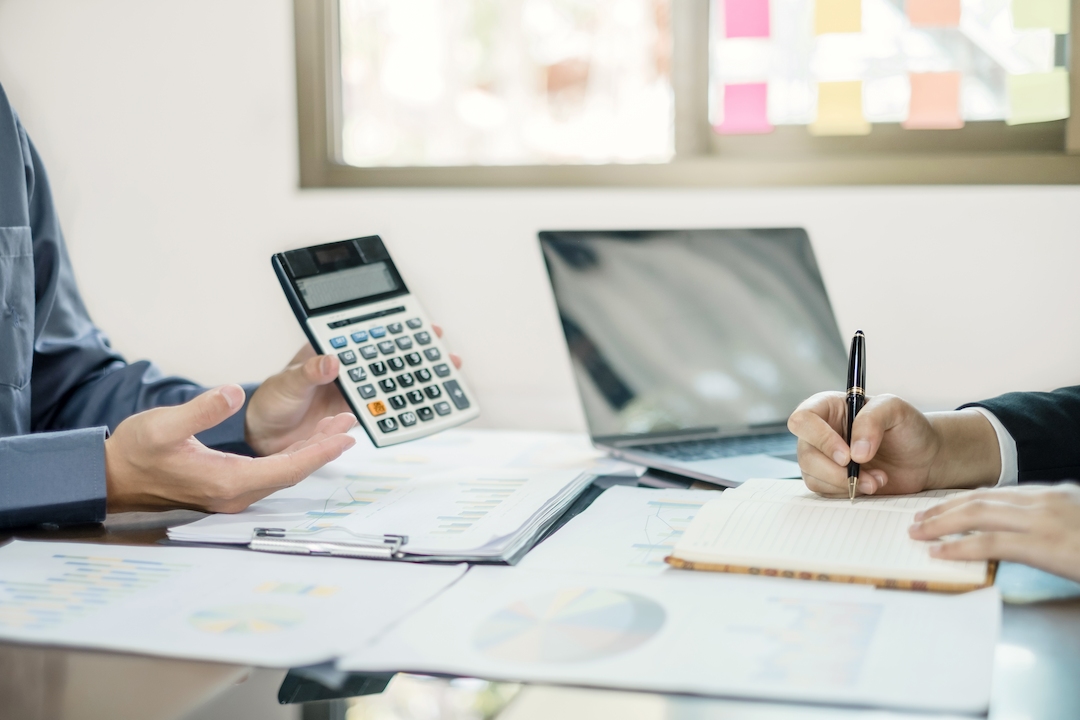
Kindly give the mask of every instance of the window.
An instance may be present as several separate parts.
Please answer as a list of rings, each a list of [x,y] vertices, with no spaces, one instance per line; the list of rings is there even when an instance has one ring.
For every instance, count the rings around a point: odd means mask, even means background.
[[[1070,56],[1070,0],[295,0],[302,185],[306,187],[385,185],[669,185],[881,183],[1080,183],[1080,127],[1076,61]]]

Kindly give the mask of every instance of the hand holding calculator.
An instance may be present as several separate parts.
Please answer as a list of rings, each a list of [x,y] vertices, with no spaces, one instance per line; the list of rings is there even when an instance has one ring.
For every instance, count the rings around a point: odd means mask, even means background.
[[[478,407],[416,298],[410,294],[379,236],[370,236],[274,254],[271,262],[294,312],[313,347],[321,354],[336,354],[341,364],[337,382],[343,395],[374,444],[381,447],[420,438],[464,423],[480,415]]]

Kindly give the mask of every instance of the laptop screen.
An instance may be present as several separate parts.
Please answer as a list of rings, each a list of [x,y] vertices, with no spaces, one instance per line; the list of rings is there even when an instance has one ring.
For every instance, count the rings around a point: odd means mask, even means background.
[[[540,239],[586,416],[593,438],[712,428],[735,432],[756,426],[783,423],[802,400],[821,390],[843,390],[847,356],[808,237],[803,229],[720,229],[716,230],[540,232]]]

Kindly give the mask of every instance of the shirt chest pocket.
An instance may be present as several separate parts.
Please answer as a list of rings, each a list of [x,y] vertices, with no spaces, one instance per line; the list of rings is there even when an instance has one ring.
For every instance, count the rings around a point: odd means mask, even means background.
[[[33,358],[34,307],[34,268],[31,232],[29,227],[0,227],[0,384],[22,388],[30,382]]]

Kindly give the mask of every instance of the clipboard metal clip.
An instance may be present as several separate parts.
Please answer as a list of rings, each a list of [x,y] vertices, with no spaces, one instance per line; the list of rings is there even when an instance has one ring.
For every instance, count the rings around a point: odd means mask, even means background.
[[[306,530],[288,530],[281,528],[255,528],[248,547],[255,551],[308,555],[315,555],[372,559],[396,559],[402,556],[401,548],[407,543],[407,536],[397,535],[362,535],[340,527]]]

